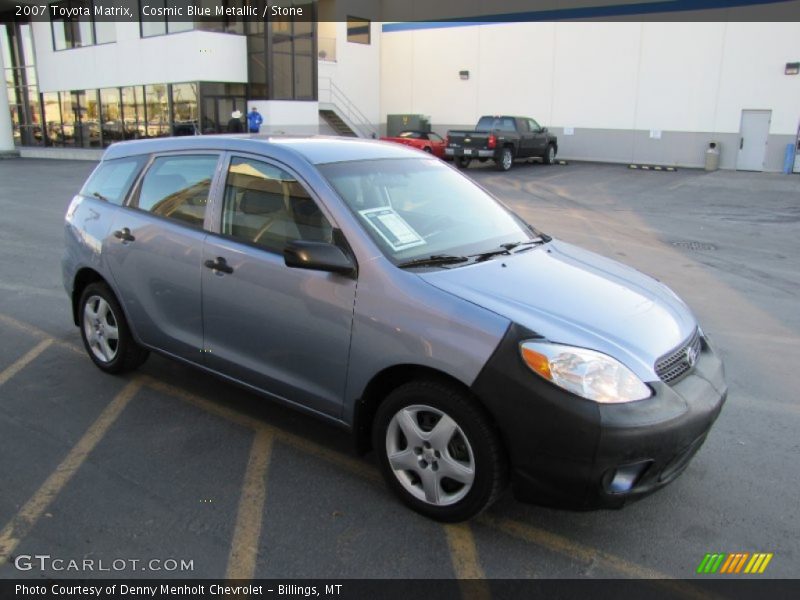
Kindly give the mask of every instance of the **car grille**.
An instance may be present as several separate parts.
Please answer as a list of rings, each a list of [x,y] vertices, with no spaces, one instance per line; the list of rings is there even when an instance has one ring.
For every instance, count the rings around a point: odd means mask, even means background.
[[[676,349],[668,353],[657,360],[655,366],[656,373],[662,381],[668,384],[674,383],[686,375],[691,371],[700,355],[701,349],[701,339],[698,331],[696,328],[691,337],[684,343]]]

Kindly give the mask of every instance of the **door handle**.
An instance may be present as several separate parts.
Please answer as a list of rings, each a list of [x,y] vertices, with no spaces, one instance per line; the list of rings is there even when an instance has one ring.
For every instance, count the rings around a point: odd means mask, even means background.
[[[740,147],[739,145],[740,150],[743,149],[743,137],[740,137]]]
[[[131,242],[135,241],[135,236],[132,235],[130,229],[125,227],[120,230],[114,231],[113,235],[124,243]]]
[[[217,272],[226,273],[231,274],[235,270],[227,264],[226,260],[222,257],[217,257],[215,261],[210,259],[204,262],[204,266]]]

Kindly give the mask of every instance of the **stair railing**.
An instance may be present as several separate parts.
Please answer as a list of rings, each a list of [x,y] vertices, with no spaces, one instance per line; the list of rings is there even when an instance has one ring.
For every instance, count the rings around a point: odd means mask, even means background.
[[[344,116],[349,122],[344,123],[352,128],[356,129],[355,133],[360,137],[371,138],[378,138],[378,130],[337,85],[329,77],[322,77],[319,80],[318,92],[319,90],[319,102],[326,102],[334,106],[340,117]]]

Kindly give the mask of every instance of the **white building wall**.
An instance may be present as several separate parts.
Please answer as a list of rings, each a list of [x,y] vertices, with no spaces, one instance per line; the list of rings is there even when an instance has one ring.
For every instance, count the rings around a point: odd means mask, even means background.
[[[196,81],[247,82],[246,37],[213,32],[191,31],[147,38],[140,38],[138,23],[116,23],[117,39],[115,43],[58,51],[53,50],[50,24],[46,22],[33,22],[33,30],[40,89],[44,92],[161,83]]]
[[[380,107],[381,61],[381,50],[382,44],[381,23],[371,22],[371,44],[366,44],[347,42],[347,27],[345,22],[327,22],[324,26],[320,23],[320,36],[324,30],[326,37],[333,35],[336,40],[336,61],[322,60],[318,62],[318,75],[320,83],[320,104],[332,101],[327,92],[327,80],[332,81],[373,127],[377,128],[382,119]]]
[[[800,76],[785,76],[784,64],[800,59],[797,53],[800,23],[566,23],[522,23],[412,30],[383,33],[381,69],[381,115],[404,113],[429,115],[434,129],[442,133],[448,128],[470,126],[483,114],[519,114],[532,116],[558,133],[561,155],[585,159],[652,162],[692,166],[701,165],[708,141],[722,142],[722,166],[734,166],[741,115],[743,109],[771,109],[773,116],[766,168],[779,171],[786,143],[794,139],[800,116]],[[460,70],[470,70],[468,81],[458,79]],[[574,136],[563,136],[564,127],[574,128]]]

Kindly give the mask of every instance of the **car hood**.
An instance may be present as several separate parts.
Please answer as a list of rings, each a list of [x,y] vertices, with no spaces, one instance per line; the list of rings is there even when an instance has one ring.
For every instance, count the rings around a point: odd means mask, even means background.
[[[656,379],[654,361],[687,339],[698,325],[690,310],[667,286],[634,269],[564,242],[554,240],[546,244],[508,256],[502,256],[472,265],[422,274],[421,278],[433,286],[501,315],[537,333],[550,341],[593,349],[614,356],[646,381]]]

